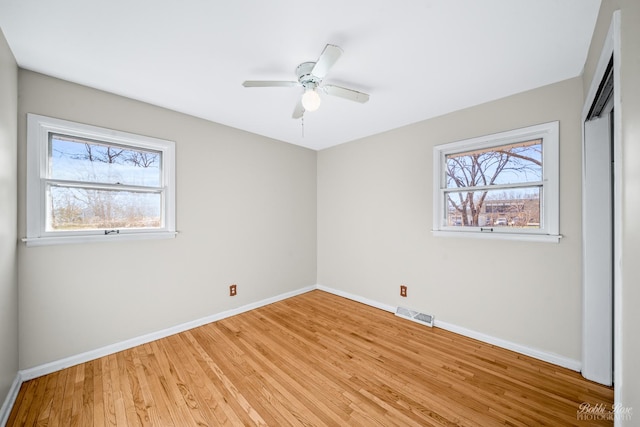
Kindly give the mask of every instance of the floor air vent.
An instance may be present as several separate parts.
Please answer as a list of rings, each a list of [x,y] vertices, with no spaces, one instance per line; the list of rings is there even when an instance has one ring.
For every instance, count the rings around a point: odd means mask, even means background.
[[[401,307],[397,307],[395,314],[397,316],[402,317],[427,326],[433,327],[434,317],[431,315],[426,314],[415,311],[405,308]]]

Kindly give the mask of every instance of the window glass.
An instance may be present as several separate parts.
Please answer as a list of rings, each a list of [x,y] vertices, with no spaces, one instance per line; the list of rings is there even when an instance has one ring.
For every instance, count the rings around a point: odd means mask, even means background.
[[[47,231],[136,228],[158,228],[162,226],[161,216],[162,206],[162,198],[160,193],[144,193],[127,191],[105,190],[56,186],[52,185],[49,189],[50,201],[47,216]]]
[[[540,197],[542,182],[542,139],[528,141],[445,155],[446,173],[446,188],[451,189],[463,189],[444,192],[447,202],[447,222],[449,226],[482,226],[540,227]],[[539,184],[534,186],[510,188],[515,184]],[[492,190],[495,185],[501,189]],[[468,189],[478,189],[473,192]]]
[[[161,180],[161,152],[151,151],[120,146],[103,144],[88,140],[62,135],[50,134],[50,178],[56,179],[104,183],[149,186],[159,187]]]
[[[458,187],[466,187],[533,182],[542,181],[542,140],[538,139],[525,142],[446,155],[447,188]]]
[[[526,228],[540,228],[540,203],[541,187],[530,187],[528,188],[451,192],[447,193],[447,221],[449,226],[478,226],[483,227],[498,226],[504,226]]]

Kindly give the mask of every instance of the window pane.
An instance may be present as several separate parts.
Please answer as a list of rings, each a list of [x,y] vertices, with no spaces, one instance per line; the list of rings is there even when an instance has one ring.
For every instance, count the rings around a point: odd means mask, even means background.
[[[468,192],[464,191],[445,193],[447,210],[446,215],[446,226],[494,227],[540,228],[540,213],[541,187],[527,187],[529,188],[507,189]]]
[[[161,152],[120,147],[116,145],[108,145],[73,137],[50,134],[50,178],[64,180],[95,182],[113,184],[133,185],[157,187],[161,186]]]
[[[47,231],[136,228],[160,228],[161,224],[162,194],[158,193],[143,193],[123,191],[100,190],[49,186],[49,205],[47,223]]]
[[[542,139],[537,139],[529,141],[505,145],[484,149],[446,155],[446,188],[453,188],[483,186],[521,183],[540,182],[542,178]]]

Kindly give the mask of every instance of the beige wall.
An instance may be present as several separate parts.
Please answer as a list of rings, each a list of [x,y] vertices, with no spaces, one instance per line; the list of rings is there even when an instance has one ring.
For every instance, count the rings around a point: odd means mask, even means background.
[[[318,283],[392,306],[402,305],[435,315],[436,319],[521,345],[577,360],[581,358],[581,148],[580,115],[582,104],[582,78],[569,80],[321,151],[318,156]],[[436,237],[432,236],[432,150],[435,145],[546,122],[560,120],[561,202],[560,232],[565,237],[557,244]],[[408,298],[399,297],[399,284],[408,285]]]
[[[180,233],[176,239],[37,247],[19,245],[20,309],[20,368],[24,369],[146,334],[314,284],[316,277],[316,152],[121,97],[20,69],[19,76],[18,152],[19,236],[25,236],[25,175],[26,113],[30,112],[175,141],[177,157],[177,228]],[[228,297],[228,285],[238,284],[238,296]]]
[[[621,320],[616,326],[620,340],[616,343],[617,361],[622,363],[616,367],[616,381],[615,388],[616,400],[625,407],[634,409],[634,417],[620,424],[634,426],[640,422],[640,345],[638,330],[640,324],[640,264],[637,259],[640,252],[640,60],[640,3],[636,0],[604,0],[602,4],[584,73],[584,85],[587,89],[591,83],[604,40],[611,23],[613,11],[619,9],[621,13],[620,36],[620,81],[615,83],[620,90],[622,107],[619,113],[621,130],[622,170],[622,254],[621,267],[622,273],[621,306],[616,307]]]
[[[17,374],[18,366],[18,290],[16,245],[17,185],[17,130],[16,123],[18,98],[17,93],[18,69],[14,58],[0,30],[0,407],[4,402],[10,387]]]

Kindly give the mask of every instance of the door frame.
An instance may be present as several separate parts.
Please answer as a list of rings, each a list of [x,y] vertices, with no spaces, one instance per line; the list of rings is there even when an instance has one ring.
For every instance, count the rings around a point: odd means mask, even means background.
[[[622,349],[621,344],[622,333],[621,329],[622,321],[621,305],[622,287],[622,273],[621,269],[622,249],[622,176],[621,129],[620,68],[620,10],[614,12],[609,30],[603,46],[597,66],[586,97],[581,117],[582,131],[582,148],[584,160],[585,140],[585,133],[584,124],[596,96],[600,84],[605,77],[605,72],[611,58],[613,57],[614,88],[613,99],[613,134],[612,138],[614,167],[613,192],[613,223],[613,250],[614,254],[613,263],[613,347],[613,379],[614,385],[620,385],[622,381],[622,373],[620,369]],[[599,315],[591,312],[583,303],[583,334],[582,359],[585,360],[593,349],[586,346],[586,339],[588,319]],[[584,235],[585,231],[583,228],[583,264],[584,260],[585,244]],[[584,270],[583,266],[583,293],[585,284]],[[584,376],[588,378],[589,374],[583,371]],[[584,194],[584,175],[583,177],[583,196]],[[616,402],[618,393],[615,393]]]

